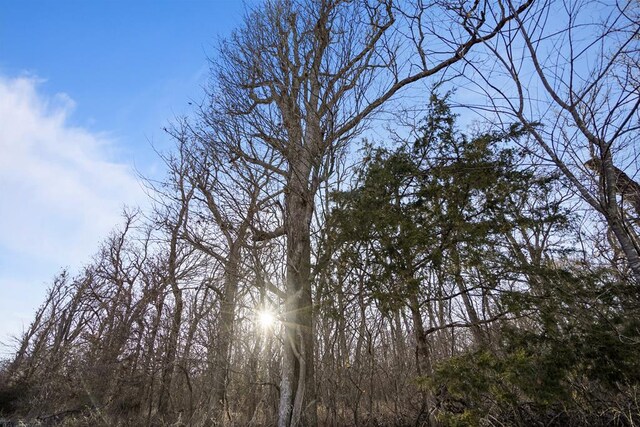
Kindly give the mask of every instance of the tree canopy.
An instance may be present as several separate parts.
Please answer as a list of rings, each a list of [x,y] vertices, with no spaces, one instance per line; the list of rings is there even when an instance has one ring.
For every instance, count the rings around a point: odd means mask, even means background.
[[[18,339],[15,354],[0,365],[0,416],[50,425],[236,425],[277,426],[634,425],[640,422],[639,390],[640,312],[638,185],[638,90],[638,7],[631,3],[609,5],[585,1],[581,7],[600,5],[592,23],[581,22],[581,10],[570,2],[490,0],[456,2],[268,0],[248,10],[244,24],[221,43],[213,61],[205,102],[166,130],[176,145],[161,157],[167,167],[164,181],[144,180],[153,206],[148,212],[130,208],[82,271],[58,273],[30,326]],[[476,112],[474,126],[459,125]],[[417,103],[419,115],[406,131]],[[567,19],[549,19],[562,11]]]

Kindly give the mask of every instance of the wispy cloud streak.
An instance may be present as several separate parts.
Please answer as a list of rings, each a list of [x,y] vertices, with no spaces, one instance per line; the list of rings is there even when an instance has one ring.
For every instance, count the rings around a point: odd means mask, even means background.
[[[46,96],[40,90],[41,81],[32,77],[9,78],[0,76],[0,312],[10,314],[0,324],[0,341],[8,333],[16,333],[16,325],[11,316],[24,315],[22,311],[37,305],[44,292],[44,282],[63,266],[79,266],[95,252],[99,242],[118,222],[124,204],[135,205],[145,198],[131,166],[114,160],[117,145],[105,134],[100,134],[70,124],[69,118],[75,107],[73,100],[65,94]],[[17,285],[37,281],[22,292],[16,289]]]

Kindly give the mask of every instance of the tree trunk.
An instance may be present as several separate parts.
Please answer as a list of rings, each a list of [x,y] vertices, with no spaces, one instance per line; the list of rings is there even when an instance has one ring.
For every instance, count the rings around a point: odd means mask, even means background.
[[[462,271],[461,260],[456,246],[454,245],[451,251],[454,273],[454,280],[458,288],[470,321],[471,330],[477,345],[482,347],[486,347],[487,341],[485,334],[480,325],[481,321],[470,297],[462,276]]]
[[[177,274],[177,233],[174,229],[170,244],[170,250],[168,264],[168,280],[175,302],[167,344],[165,357],[160,387],[158,406],[158,412],[162,415],[167,414],[169,410],[170,396],[173,379],[175,375],[175,363],[182,319],[183,305],[182,291],[178,285]]]
[[[601,150],[604,158],[601,164],[600,172],[601,188],[601,198],[605,217],[609,226],[618,240],[619,244],[627,259],[629,267],[637,283],[640,284],[640,249],[634,240],[633,226],[629,222],[624,220],[621,209],[618,205],[616,197],[617,193],[623,191],[630,185],[618,182],[621,172],[614,165],[611,153],[605,143],[601,143]]]
[[[416,349],[415,353],[417,370],[418,376],[423,377],[431,375],[433,371],[429,346],[421,314],[419,308],[419,303],[416,295],[412,294],[409,299],[409,306],[412,316],[413,325],[416,342]],[[415,425],[421,425],[426,421],[429,426],[433,424],[430,415],[431,409],[433,406],[433,398],[431,393],[426,390],[422,390],[423,408],[421,409],[418,421]]]
[[[285,316],[285,336],[278,427],[313,426],[317,424],[317,407],[315,387],[312,292],[310,278],[310,226],[313,209],[313,196],[308,188],[306,171],[307,165],[302,165],[301,169],[293,167],[286,196],[287,258]]]
[[[224,279],[224,292],[222,300],[220,303],[220,317],[216,331],[215,348],[208,349],[214,353],[212,364],[213,374],[213,394],[212,392],[214,420],[222,421],[223,415],[227,381],[230,363],[230,356],[233,337],[236,299],[238,287],[238,273],[240,252],[238,248],[232,248],[229,253],[229,257],[225,266]]]
[[[181,199],[182,203],[175,223],[171,229],[170,234],[169,249],[167,271],[167,281],[173,295],[175,304],[168,338],[160,387],[158,406],[158,411],[160,415],[164,415],[168,413],[172,388],[176,371],[176,359],[182,319],[183,307],[183,298],[182,291],[178,284],[178,258],[179,252],[178,243],[179,233],[185,221],[193,190],[185,194],[183,181],[180,181]]]
[[[175,303],[167,346],[163,370],[160,387],[158,411],[161,415],[165,415],[169,410],[170,397],[173,381],[175,374],[175,363],[183,309],[182,292],[177,286],[172,284],[172,288],[174,292]]]

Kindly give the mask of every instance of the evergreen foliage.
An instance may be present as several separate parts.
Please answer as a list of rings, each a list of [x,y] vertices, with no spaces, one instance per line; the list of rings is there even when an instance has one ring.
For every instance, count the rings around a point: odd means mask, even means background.
[[[168,169],[164,181],[145,181],[153,205],[148,212],[128,211],[80,274],[58,273],[10,359],[0,363],[0,422],[76,426],[507,426],[632,426],[640,424],[640,257],[639,185],[632,169],[638,165],[638,4],[595,2],[602,16],[579,19],[590,3],[510,1],[269,0],[248,11],[244,24],[220,45],[207,98],[194,117],[181,119],[167,132],[175,142],[174,152],[159,155]],[[347,147],[378,117],[388,117],[392,106],[404,108],[402,97],[411,84],[462,64],[465,74],[455,77],[486,93],[487,114],[498,123],[481,123],[473,134],[461,130],[451,106],[455,93],[438,94],[439,85],[425,102],[426,115],[406,140],[384,145],[366,143],[360,155],[349,156]],[[469,56],[472,49],[491,56],[485,62]],[[568,21],[547,18],[562,11]]]

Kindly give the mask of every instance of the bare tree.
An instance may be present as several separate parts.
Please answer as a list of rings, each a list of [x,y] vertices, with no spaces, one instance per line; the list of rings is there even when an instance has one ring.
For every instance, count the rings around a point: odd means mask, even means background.
[[[176,142],[178,156],[166,159],[171,173],[170,182],[178,208],[175,223],[172,228],[171,240],[172,248],[177,238],[183,239],[194,249],[221,267],[222,273],[221,285],[210,284],[219,301],[219,316],[210,349],[210,358],[212,377],[212,394],[211,399],[214,419],[221,420],[225,403],[239,292],[243,283],[249,283],[243,272],[244,264],[243,255],[246,250],[249,236],[259,211],[270,203],[271,196],[265,194],[272,171],[250,166],[245,159],[231,157],[226,145],[216,144],[217,138],[234,138],[233,134],[217,135],[203,123],[192,125],[187,121],[182,121],[171,133]]]
[[[491,39],[515,16],[527,9],[531,1],[526,1],[511,10],[508,3],[503,1],[441,2],[345,1],[272,0],[248,13],[243,26],[222,43],[218,60],[214,62],[211,108],[206,111],[207,121],[220,131],[236,125],[243,136],[235,147],[236,155],[276,173],[283,179],[285,217],[282,229],[262,233],[263,237],[287,234],[287,269],[285,315],[285,347],[282,376],[279,426],[316,425],[316,400],[314,364],[314,334],[312,286],[310,280],[311,256],[310,226],[314,209],[314,199],[321,182],[332,173],[336,149],[354,138],[385,103],[410,84],[440,72],[464,57],[472,47]],[[263,154],[273,149],[281,158],[279,165],[264,161]]]
[[[166,268],[160,268],[162,280],[170,289],[173,299],[173,306],[168,336],[164,344],[165,348],[163,365],[158,396],[158,412],[163,416],[169,415],[170,409],[172,385],[177,372],[178,345],[183,317],[184,305],[183,290],[180,283],[199,261],[191,245],[186,245],[182,237],[183,231],[188,218],[190,202],[194,195],[195,191],[186,178],[188,167],[183,145],[178,145],[176,154],[169,156],[161,156],[168,168],[169,179],[167,184],[168,190],[163,190],[149,180],[145,181],[155,202],[153,223],[163,232],[159,237],[159,241],[166,240],[167,249],[162,251],[161,262]]]
[[[640,283],[640,243],[637,218],[638,188],[638,139],[640,127],[640,94],[637,77],[640,73],[640,9],[637,2],[625,1],[615,2],[549,0],[536,3],[526,14],[517,16],[498,37],[487,45],[487,63],[467,64],[478,73],[468,73],[474,88],[487,95],[489,107],[507,127],[514,121],[521,123],[531,133],[533,145],[529,147],[561,172],[575,192],[604,219],[626,259],[627,265],[636,282]],[[512,11],[517,5],[512,3],[509,7]]]

